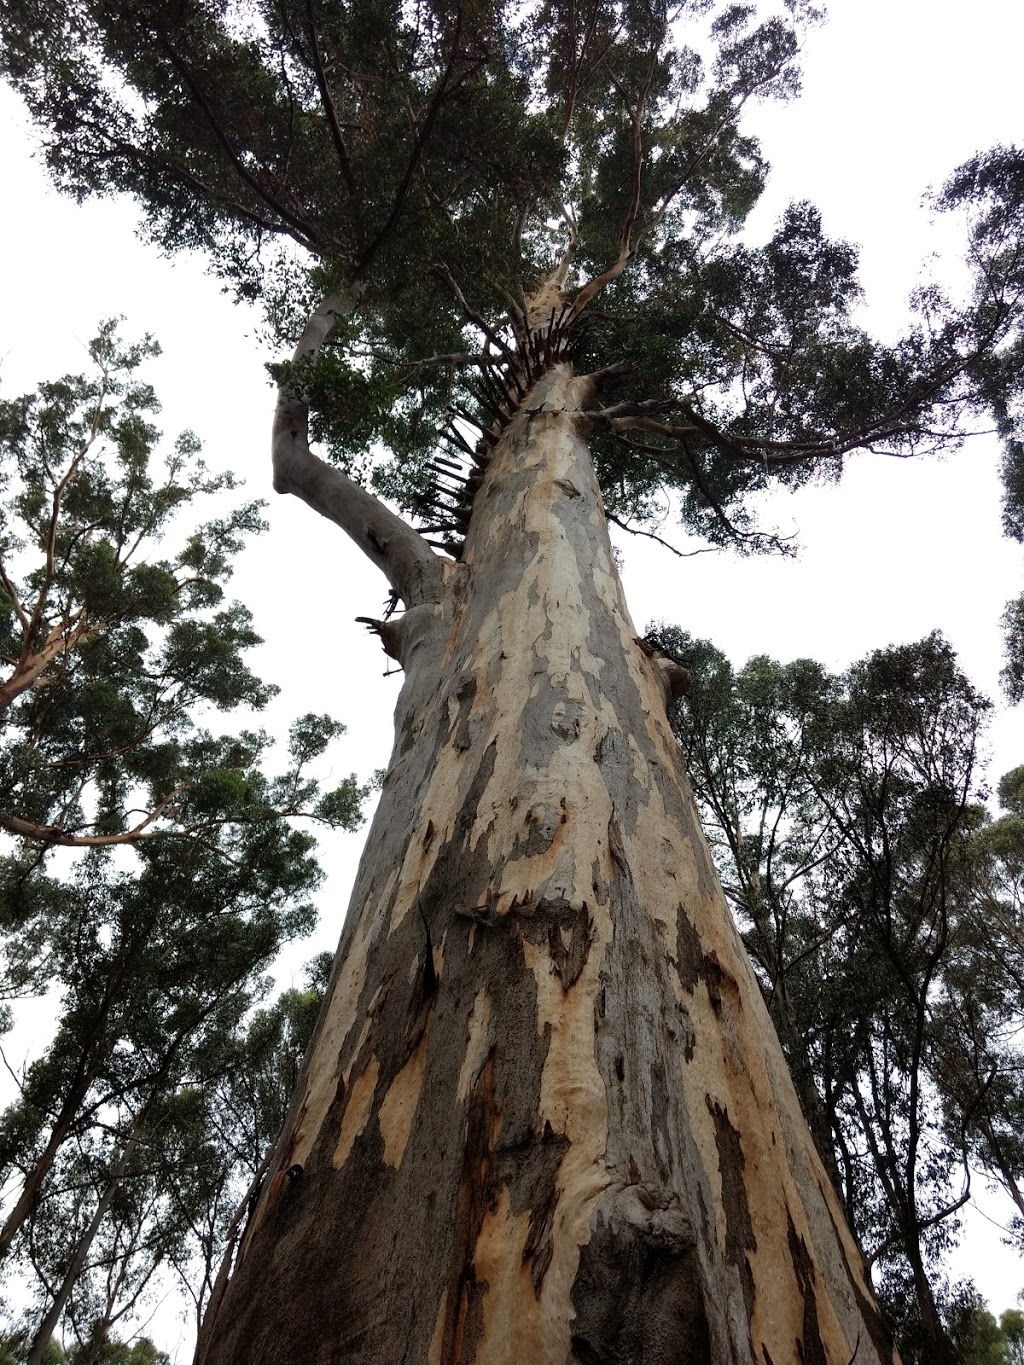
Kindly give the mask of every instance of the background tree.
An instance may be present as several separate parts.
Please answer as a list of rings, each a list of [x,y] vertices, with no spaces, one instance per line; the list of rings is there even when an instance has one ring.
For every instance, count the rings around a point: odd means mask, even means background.
[[[1015,907],[1007,888],[1013,886],[1014,814],[989,823],[976,800],[985,793],[977,762],[978,737],[989,706],[959,672],[950,648],[940,637],[875,653],[836,678],[808,659],[783,666],[761,656],[735,672],[715,646],[663,627],[648,638],[689,660],[694,681],[674,716],[714,855],[788,1056],[809,1123],[833,1172],[851,1222],[877,1270],[905,1359],[934,1359],[940,1317],[953,1315],[957,1304],[942,1275],[943,1252],[957,1233],[953,1217],[969,1192],[968,1162],[996,1176],[1013,1195],[1019,1165],[1013,1133],[1018,1111],[1020,980]],[[1002,801],[1015,797],[1015,773],[998,784]]]
[[[537,1360],[645,1349],[690,1283],[683,1336],[718,1360],[807,1351],[889,1354],[858,1277],[840,1309],[837,1285],[857,1257],[837,1226],[772,1051],[763,1052],[751,980],[688,835],[682,784],[657,787],[665,822],[640,816],[641,771],[657,775],[669,753],[657,685],[678,677],[664,661],[640,662],[617,590],[584,436],[590,436],[609,511],[624,520],[647,513],[664,485],[679,487],[690,524],[714,539],[767,547],[743,502],[773,474],[794,483],[862,444],[909,453],[955,440],[960,421],[993,398],[979,364],[1015,327],[1016,281],[988,262],[992,287],[961,311],[922,294],[922,324],[895,347],[874,346],[852,322],[855,254],[825,238],[813,209],[796,206],[760,251],[729,239],[756,197],[764,168],[736,121],[752,96],[790,91],[795,38],[784,22],[734,7],[713,16],[709,66],[678,45],[661,9],[597,5],[367,16],[361,7],[232,10],[66,7],[8,26],[8,67],[43,121],[61,129],[50,151],[55,173],[78,192],[128,188],[142,196],[162,241],[208,243],[222,272],[251,289],[261,238],[276,232],[319,256],[305,282],[324,290],[282,380],[275,436],[276,481],[348,529],[410,608],[401,622],[375,623],[406,669],[399,743],[326,1013],[270,1181],[203,1353],[210,1359],[306,1356],[323,1340],[358,1338],[366,1358],[504,1348],[512,1320]],[[461,562],[452,565],[355,482],[310,454],[312,429],[347,467],[376,435],[397,458],[375,475]],[[426,467],[450,403],[482,423],[478,447],[456,426],[444,438],[470,459],[446,493]],[[656,1304],[620,1293],[610,1319],[605,1284],[621,1284],[637,1239],[664,1263]],[[433,1265],[403,1263],[401,1294],[392,1249],[411,1217],[428,1219],[417,1241],[448,1249]],[[757,1315],[759,1266],[793,1269],[770,1330]],[[277,275],[268,288],[274,319],[293,319],[303,282]],[[530,957],[548,922],[547,948],[565,998],[549,1001]],[[597,389],[629,354],[637,374],[623,401],[606,407]],[[309,1266],[323,1256],[347,1300],[325,1307]],[[332,1218],[359,1230],[349,1246],[325,1245],[321,1224]],[[600,1165],[608,1184],[588,1202],[573,1175]],[[396,1311],[370,1323],[366,1283]],[[679,868],[686,895],[668,896],[661,864]],[[493,612],[533,633],[503,641]],[[509,1039],[546,1039],[525,1062]],[[785,1115],[784,1161],[767,1113]],[[612,925],[640,925],[628,951]],[[596,765],[578,770],[565,755],[587,750]],[[553,224],[566,250],[551,273]],[[570,1094],[553,1077],[590,1077]],[[569,350],[591,377],[572,378]],[[447,1192],[424,1211],[425,1187]]]
[[[155,345],[123,346],[110,323],[91,346],[95,375],[65,377],[0,406],[0,471],[9,499],[0,538],[3,650],[8,671],[2,682],[3,825],[10,837],[0,865],[3,984],[7,999],[54,990],[56,1027],[20,1082],[18,1099],[0,1116],[0,1166],[8,1194],[0,1245],[35,1272],[40,1320],[27,1357],[36,1365],[62,1316],[102,1335],[136,1303],[154,1272],[187,1237],[170,1199],[196,1155],[196,1096],[217,1085],[248,1009],[266,987],[265,973],[285,941],[309,930],[315,916],[306,898],[321,878],[310,835],[290,827],[294,815],[349,829],[357,825],[363,791],[352,777],[323,792],[309,770],[343,728],[326,716],[304,716],[291,727],[289,770],[274,779],[262,772],[269,736],[245,730],[216,736],[197,725],[202,708],[261,707],[273,692],[247,669],[241,652],[258,642],[244,607],[223,604],[223,585],[244,535],[261,527],[254,504],[178,535],[178,551],[158,559],[153,550],[188,504],[233,486],[230,476],[211,480],[198,460],[195,438],[182,437],[162,471],[154,456],[156,399],[135,373]]]

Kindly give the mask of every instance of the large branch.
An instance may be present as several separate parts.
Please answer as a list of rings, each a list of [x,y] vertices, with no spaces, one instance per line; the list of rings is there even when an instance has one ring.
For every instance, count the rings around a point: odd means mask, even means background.
[[[59,825],[45,825],[26,820],[18,816],[0,812],[0,828],[34,842],[65,847],[85,847],[94,848],[137,843],[159,832],[148,828],[156,822],[171,803],[184,792],[189,784],[182,784],[171,791],[144,819],[131,829],[111,834],[83,835],[68,832]]]
[[[41,646],[34,650],[30,647],[31,634],[26,630],[26,643],[11,675],[0,683],[0,713],[6,711],[18,697],[38,684],[42,676],[55,660],[69,654],[75,646],[95,633],[97,626],[89,624],[85,609],[81,608],[71,617],[62,618],[49,631]],[[31,624],[34,631],[35,616]]]
[[[305,396],[286,379],[279,389],[272,436],[272,453],[275,491],[295,495],[347,533],[371,561],[381,569],[407,606],[438,599],[442,590],[442,564],[420,535],[372,494],[312,453],[309,447],[309,410]],[[350,314],[356,306],[361,287],[354,285],[330,295],[310,317],[293,355],[293,365],[313,358],[339,318]]]
[[[632,138],[632,167],[630,195],[620,234],[619,252],[615,261],[583,287],[574,302],[572,316],[577,318],[600,291],[619,277],[627,267],[635,248],[634,231],[640,207],[644,158],[643,141],[643,122],[648,97],[657,65],[660,43],[656,40],[652,44],[647,67],[634,109],[630,110],[624,91],[623,99],[630,117]],[[614,85],[618,85],[609,69]]]

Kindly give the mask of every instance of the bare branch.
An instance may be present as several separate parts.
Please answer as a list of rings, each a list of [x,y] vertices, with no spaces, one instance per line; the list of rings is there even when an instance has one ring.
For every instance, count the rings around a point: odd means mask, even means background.
[[[643,155],[642,128],[647,99],[656,68],[659,47],[657,41],[652,41],[647,68],[635,107],[631,112],[633,151],[633,163],[630,196],[620,235],[619,253],[615,261],[581,290],[573,304],[572,317],[578,317],[594,297],[608,284],[618,278],[626,267],[632,255],[634,247],[633,236],[640,205]]]
[[[694,557],[701,554],[718,552],[719,547],[715,546],[703,547],[697,550],[686,552],[681,551],[669,542],[653,532],[633,525],[606,510],[606,516],[608,520],[630,534],[650,538],[677,556],[683,558]]]
[[[384,573],[407,606],[438,599],[442,590],[442,564],[420,535],[368,491],[312,453],[309,447],[309,413],[306,398],[286,381],[280,386],[273,425],[272,452],[275,491],[296,495],[322,515],[337,524]],[[293,355],[293,364],[313,358],[339,318],[353,312],[362,289],[358,282],[327,297],[310,317]]]
[[[450,289],[462,309],[467,320],[479,329],[498,349],[507,362],[514,365],[518,358],[502,339],[499,334],[495,332],[478,311],[472,308],[447,265],[440,263],[434,266],[434,271]]]
[[[0,812],[0,827],[31,841],[66,847],[102,847],[135,843],[156,833],[148,828],[157,821],[171,803],[187,789],[190,784],[186,783],[175,788],[138,824],[131,829],[114,834],[94,835],[80,835],[68,833],[60,825],[43,825],[12,815]]]

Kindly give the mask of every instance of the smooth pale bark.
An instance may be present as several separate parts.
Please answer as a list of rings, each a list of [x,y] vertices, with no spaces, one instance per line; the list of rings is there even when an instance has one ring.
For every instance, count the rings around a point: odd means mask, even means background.
[[[407,606],[436,599],[440,588],[441,570],[436,556],[414,529],[388,509],[381,501],[309,449],[309,408],[300,384],[288,381],[279,388],[272,432],[272,459],[275,491],[300,497],[311,508],[341,527],[375,565],[384,571]],[[309,319],[292,356],[293,366],[313,360],[338,320],[355,311],[362,289],[355,283],[327,297]]]
[[[407,673],[396,716],[396,745],[345,925],[332,985],[269,1179],[223,1297],[205,1324],[196,1358],[204,1365],[602,1365],[691,1363],[873,1365],[894,1360],[861,1260],[810,1138],[773,1029],[698,829],[680,753],[668,725],[660,666],[639,648],[621,593],[585,437],[594,384],[559,364],[529,393],[499,443],[475,503],[463,564],[446,564],[444,594],[404,616],[398,646]]]

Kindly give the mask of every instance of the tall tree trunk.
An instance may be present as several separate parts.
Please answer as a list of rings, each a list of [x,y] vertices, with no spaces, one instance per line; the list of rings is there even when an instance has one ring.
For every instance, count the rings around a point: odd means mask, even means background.
[[[203,1365],[469,1365],[604,1365],[610,1362],[871,1365],[894,1360],[862,1263],[815,1151],[763,1002],[710,863],[666,714],[661,666],[641,652],[621,594],[585,437],[595,385],[559,364],[538,383],[505,431],[477,497],[463,563],[448,565],[444,598],[408,611],[393,642],[406,669],[393,758],[357,881],[330,991],[268,1183],[196,1356]]]

